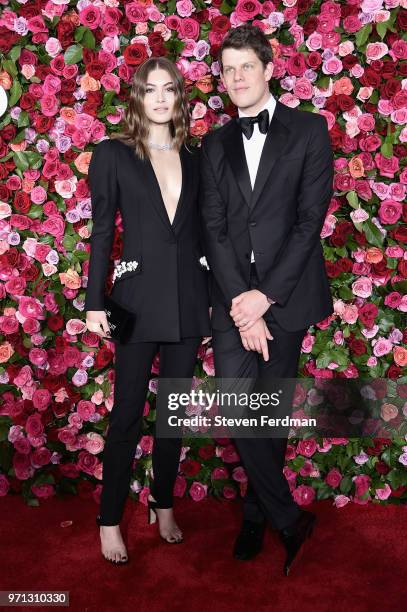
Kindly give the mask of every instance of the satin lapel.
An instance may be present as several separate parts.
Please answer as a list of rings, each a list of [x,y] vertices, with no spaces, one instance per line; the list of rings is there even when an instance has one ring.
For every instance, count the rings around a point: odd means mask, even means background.
[[[228,135],[223,139],[223,144],[226,156],[232,169],[235,180],[236,180],[248,206],[250,205],[252,194],[252,190],[249,171],[248,169],[241,130],[235,119],[231,119],[232,123]]]
[[[273,114],[264,144],[254,185],[250,205],[251,210],[255,206],[263,190],[267,180],[276,162],[281,155],[285,153],[289,142],[290,129],[280,119],[284,111],[282,103],[277,101],[277,105]]]

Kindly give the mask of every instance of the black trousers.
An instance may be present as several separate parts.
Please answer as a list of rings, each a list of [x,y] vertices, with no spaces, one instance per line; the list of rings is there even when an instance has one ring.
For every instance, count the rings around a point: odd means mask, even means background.
[[[287,481],[283,473],[287,443],[287,437],[276,438],[233,438],[248,478],[248,486],[243,502],[243,514],[245,519],[260,522],[268,521],[278,530],[285,528],[299,517],[301,510],[292,497]],[[265,362],[263,356],[255,351],[246,351],[242,344],[237,326],[225,331],[212,330],[212,341],[216,377],[229,379],[238,378],[266,379],[275,378],[297,378],[302,341],[307,331],[306,329],[294,332],[287,332],[278,325],[272,315],[272,306],[264,316],[273,339],[268,341],[269,361]],[[251,287],[255,288],[258,282],[254,267],[252,264]]]
[[[116,343],[115,358],[115,375],[114,402],[109,419],[109,426],[104,450],[103,465],[103,483],[100,505],[101,524],[116,525],[120,523],[129,491],[133,460],[141,431],[142,418],[153,360],[159,349],[160,353],[160,378],[192,378],[197,358],[197,353],[202,337],[184,338],[181,342],[171,343],[142,342],[126,344]],[[151,493],[158,503],[158,507],[169,508],[173,506],[173,490],[178,470],[182,439],[155,438],[152,455],[152,465],[154,478]]]

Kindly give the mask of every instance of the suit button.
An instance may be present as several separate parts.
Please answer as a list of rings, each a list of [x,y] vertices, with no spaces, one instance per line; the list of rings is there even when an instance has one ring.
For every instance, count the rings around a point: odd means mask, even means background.
[[[256,227],[257,223],[253,221],[252,221],[248,224],[252,227]]]

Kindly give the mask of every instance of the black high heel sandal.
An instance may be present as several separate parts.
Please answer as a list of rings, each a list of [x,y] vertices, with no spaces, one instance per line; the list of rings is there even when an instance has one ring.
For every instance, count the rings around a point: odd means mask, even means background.
[[[102,556],[109,562],[115,565],[122,565],[127,564],[129,560],[127,554],[125,558],[125,559],[116,560],[114,559],[110,559],[107,557],[102,553]],[[98,526],[103,526],[102,518],[99,514],[96,517],[96,522]]]
[[[148,504],[147,510],[148,514],[147,516],[148,524],[152,524],[156,523],[157,519],[156,507],[157,508],[159,508],[156,501],[151,500],[147,500]],[[181,539],[177,540],[169,540],[160,534],[160,537],[166,542],[170,544],[176,544],[184,542],[182,536]]]

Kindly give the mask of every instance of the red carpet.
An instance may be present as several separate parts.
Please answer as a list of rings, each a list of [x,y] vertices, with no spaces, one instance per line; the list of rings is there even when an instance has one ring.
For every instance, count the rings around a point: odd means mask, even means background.
[[[365,506],[350,505],[337,510],[329,499],[306,507],[317,513],[317,523],[312,538],[305,543],[301,561],[288,578],[282,572],[284,552],[275,532],[270,530],[266,535],[265,550],[251,562],[237,562],[230,556],[233,540],[240,522],[240,504],[236,502],[177,500],[177,516],[184,532],[185,543],[170,546],[159,538],[156,525],[147,526],[145,506],[128,500],[123,525],[123,531],[131,562],[124,567],[110,565],[100,554],[98,531],[95,521],[97,507],[94,501],[70,497],[49,500],[37,508],[27,507],[20,497],[9,496],[0,500],[1,522],[0,590],[65,590],[70,592],[70,609],[75,611],[134,610],[142,612],[193,610],[197,612],[245,612],[249,611],[298,612],[373,612],[405,609],[407,598],[407,507],[369,505]],[[72,525],[62,528],[61,521],[72,521]]]

